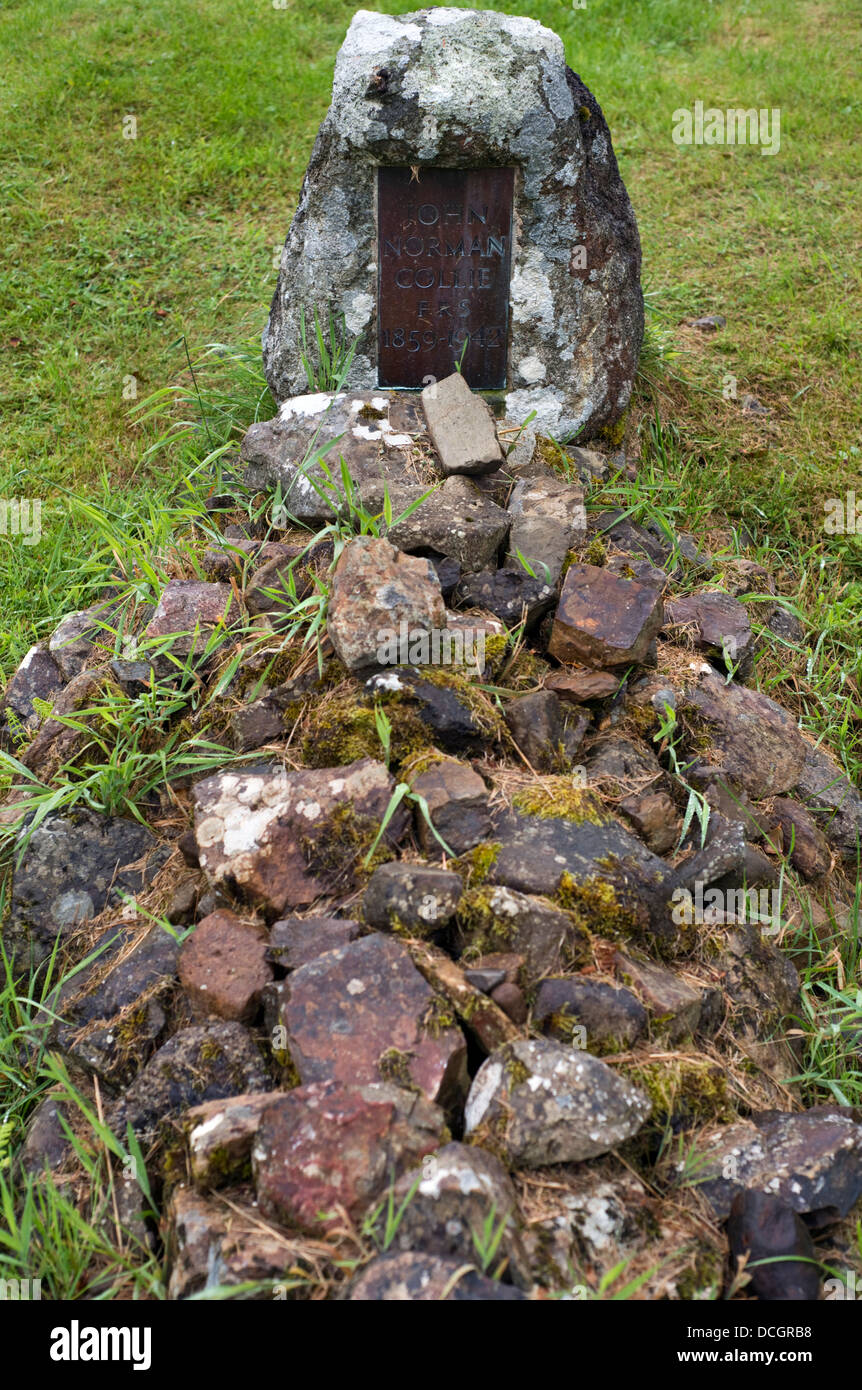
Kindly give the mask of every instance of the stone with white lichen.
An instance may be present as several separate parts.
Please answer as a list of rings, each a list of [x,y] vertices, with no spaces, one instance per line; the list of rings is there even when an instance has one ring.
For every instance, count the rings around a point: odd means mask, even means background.
[[[523,1040],[507,1044],[487,1059],[473,1079],[465,1111],[466,1132],[504,1154],[512,1164],[528,1167],[583,1161],[605,1153],[637,1134],[651,1112],[651,1103],[645,1094],[604,1062],[590,1054],[545,1040]]]
[[[220,773],[198,782],[194,789],[196,841],[200,865],[213,888],[226,888],[261,910],[270,919],[280,916],[286,909],[311,904],[322,892],[352,883],[352,874],[361,855],[370,849],[395,789],[394,780],[382,764],[366,758],[344,767],[286,772],[280,765]],[[407,813],[399,807],[387,824],[383,839],[394,844],[407,824]]]

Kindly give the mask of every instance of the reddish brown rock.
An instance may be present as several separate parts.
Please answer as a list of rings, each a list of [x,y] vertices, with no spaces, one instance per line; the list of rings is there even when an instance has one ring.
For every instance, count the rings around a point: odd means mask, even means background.
[[[448,1003],[435,993],[415,967],[405,946],[376,932],[300,967],[290,978],[288,999],[283,1009],[290,1053],[303,1084],[334,1079],[344,1084],[363,1084],[380,1080],[410,1081],[428,1099],[450,1107],[462,1097],[466,1084],[465,1041]]]
[[[327,631],[338,656],[351,671],[383,663],[378,653],[390,633],[397,638],[404,623],[409,634],[446,629],[446,611],[438,578],[429,559],[405,555],[383,538],[358,537],[346,546],[335,569],[328,608]]]
[[[810,813],[796,801],[783,798],[775,798],[772,808],[773,814],[782,832],[784,850],[788,853],[793,864],[806,878],[814,878],[829,872],[832,858],[828,843]]]
[[[299,558],[303,553],[303,547],[279,542],[271,542],[261,548],[256,557],[255,570],[246,587],[244,599],[248,611],[253,614],[270,613],[295,606],[297,600],[306,596],[310,588],[308,577],[300,569]]]
[[[551,655],[563,663],[575,663],[595,668],[620,666],[643,661],[652,642],[663,624],[663,609],[660,594],[655,587],[618,577],[601,568],[583,564],[570,566],[565,578],[548,649]]]
[[[518,985],[507,982],[503,982],[492,990],[490,997],[493,1001],[508,1017],[516,1025],[521,1026],[526,1023],[528,1014],[527,1004],[523,992]]]
[[[475,971],[497,971],[502,972],[504,981],[517,984],[521,982],[527,962],[527,955],[513,952],[497,952],[483,955],[471,963],[471,973]]]
[[[731,683],[706,665],[684,697],[686,709],[700,726],[711,744],[711,761],[720,763],[728,775],[739,782],[752,798],[758,799],[782,793],[792,787],[801,774],[808,749],[791,715],[760,691]]]
[[[169,674],[177,669],[172,657],[183,663],[191,654],[199,660],[213,648],[212,638],[220,627],[228,628],[240,618],[240,609],[230,585],[193,580],[171,580],[164,590],[154,613],[144,632],[145,649],[148,656],[154,656],[159,669]]]
[[[658,855],[666,855],[674,848],[679,835],[681,824],[675,805],[670,796],[665,791],[628,796],[620,804],[620,808],[631,822],[640,837],[651,851]]]
[[[453,759],[440,759],[411,781],[413,793],[424,798],[434,828],[455,854],[461,854],[487,839],[490,831],[490,817],[488,809],[488,791],[482,778],[468,765]],[[430,830],[424,815],[416,814],[416,827],[420,842],[426,853],[435,853],[438,842]]]
[[[206,580],[212,583],[229,582],[233,575],[240,576],[251,558],[261,550],[261,544],[259,540],[248,538],[237,538],[205,550],[201,557],[201,566]]]
[[[220,773],[195,785],[195,833],[201,865],[211,885],[237,891],[269,917],[280,917],[288,908],[306,906],[327,891],[352,887],[354,866],[373,843],[396,783],[383,765],[367,758],[344,767],[287,772],[281,767]],[[400,807],[388,824],[383,842],[395,844],[407,824],[407,812]]]
[[[641,999],[649,1014],[657,1036],[664,1038],[672,1045],[695,1033],[700,1023],[702,1002],[701,992],[665,966],[653,961],[643,960],[618,950],[614,958],[614,966],[620,977]]]
[[[468,977],[472,972],[464,971],[442,951],[423,942],[413,941],[409,948],[413,962],[435,992],[449,1000],[455,1014],[481,1049],[487,1053],[518,1036],[518,1031],[504,1011],[488,997],[488,991],[505,982],[505,970],[487,972],[491,982],[488,990]]]
[[[581,668],[569,667],[550,673],[544,681],[544,688],[553,691],[562,702],[578,704],[591,700],[605,698],[615,694],[620,685],[620,676],[606,671],[592,671]]]
[[[721,591],[702,591],[674,599],[666,604],[666,628],[683,629],[688,632],[695,646],[709,655],[730,664],[744,675],[750,671],[752,664],[754,640],[746,609],[737,599]]]
[[[294,970],[330,950],[343,946],[356,939],[359,933],[359,923],[353,919],[318,916],[288,918],[274,923],[270,932],[270,940],[267,958],[288,970]]]
[[[266,934],[261,928],[243,922],[231,911],[221,910],[212,913],[201,921],[182,946],[179,958],[179,977],[197,1017],[215,1016],[247,1023],[253,1020],[260,1007],[261,992],[273,975],[265,959],[267,947]]]
[[[439,1147],[446,1137],[442,1112],[422,1097],[391,1084],[341,1085],[331,1081],[299,1087],[283,1096],[264,1110],[253,1146],[252,1161],[261,1212],[316,1236],[361,1218],[392,1181]]]

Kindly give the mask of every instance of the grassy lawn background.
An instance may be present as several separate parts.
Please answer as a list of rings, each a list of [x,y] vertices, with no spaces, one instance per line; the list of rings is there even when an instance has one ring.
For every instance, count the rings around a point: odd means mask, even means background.
[[[139,399],[184,376],[183,334],[193,355],[209,342],[251,343],[263,325],[275,278],[273,259],[286,231],[316,129],[327,107],[334,57],[355,6],[345,3],[206,0],[176,4],[23,0],[0,11],[3,259],[0,283],[3,430],[0,496],[43,498],[43,541],[32,548],[2,535],[0,669],[7,677],[28,645],[106,576],[90,525],[69,494],[127,517],[144,497],[157,500],[175,493],[182,455],[141,458],[158,431],[129,421],[128,379],[134,376]],[[852,754],[857,739],[862,553],[859,538],[823,536],[823,500],[861,484],[859,464],[859,99],[854,83],[862,10],[858,3],[773,0],[587,0],[586,7],[526,2],[493,7],[532,15],[563,35],[568,59],[602,102],[640,223],[653,346],[665,356],[659,401],[684,482],[660,498],[678,519],[721,536],[739,518],[767,545],[784,590],[828,636],[820,684],[843,702],[829,717],[845,731],[844,752]],[[672,111],[700,99],[705,105],[781,107],[781,151],[774,158],[746,148],[678,148],[671,141]],[[766,423],[747,421],[720,393],[726,372],[773,410]],[[728,327],[707,341],[678,327],[681,317],[709,312],[726,314]],[[122,138],[127,115],[137,119],[137,139]]]

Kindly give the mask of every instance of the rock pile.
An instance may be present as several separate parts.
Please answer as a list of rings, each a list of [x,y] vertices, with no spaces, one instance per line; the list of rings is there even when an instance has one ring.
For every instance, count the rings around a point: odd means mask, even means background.
[[[95,610],[72,615],[24,661],[6,690],[7,737],[37,778],[61,780],[96,714],[91,693],[129,704],[158,688],[174,692],[182,719],[192,673],[197,725],[216,752],[201,774],[178,773],[140,806],[141,822],[70,805],[22,828],[3,943],[19,974],[43,965],[57,941],[61,966],[89,962],[55,991],[53,1040],[82,1086],[97,1076],[113,1132],[138,1134],[162,1212],[171,1298],[238,1283],[358,1299],[523,1298],[591,1284],[622,1260],[647,1272],[643,1296],[694,1298],[726,1288],[738,1256],[764,1248],[794,1255],[786,1285],[777,1274],[748,1290],[770,1297],[811,1297],[810,1244],[845,1219],[862,1192],[862,1125],[850,1110],[804,1105],[794,1024],[801,1012],[792,923],[820,888],[846,903],[862,836],[862,799],[826,749],[812,747],[788,712],[750,682],[762,647],[730,564],[619,513],[584,511],[585,500],[619,461],[492,420],[481,400],[453,381],[425,422],[421,406],[390,393],[303,397],[248,433],[242,447],[248,493],[279,486],[286,512],[277,531],[223,512],[223,536],[202,558],[211,580],[173,579],[138,623],[135,662],[119,661]],[[56,1100],[36,1112],[22,1163],[59,1172],[75,1160],[58,1129]],[[321,439],[344,458],[349,495],[304,471]],[[315,594],[328,606],[309,660]],[[23,790],[14,787],[2,812],[8,824]]]

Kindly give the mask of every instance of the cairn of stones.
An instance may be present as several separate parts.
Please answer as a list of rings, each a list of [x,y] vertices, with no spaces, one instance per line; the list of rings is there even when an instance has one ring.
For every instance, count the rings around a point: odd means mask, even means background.
[[[599,102],[566,63],[560,38],[530,18],[438,7],[398,17],[358,11],[337,57],[331,106],[317,137],[287,240],[263,338],[263,365],[278,413],[244,435],[231,494],[214,500],[213,539],[138,621],[134,659],[116,657],[116,597],[65,617],[49,641],[31,650],[5,691],[5,738],[28,773],[50,786],[86,744],[88,711],[106,687],[128,700],[191,667],[210,722],[188,724],[225,755],[148,795],[139,819],[77,806],[22,825],[2,943],[20,976],[56,960],[51,1045],[84,1091],[97,1081],[107,1124],[122,1138],[130,1125],[146,1158],[157,1221],[135,1181],[117,1182],[123,1225],[163,1251],[170,1298],[251,1282],[267,1298],[289,1278],[290,1297],[532,1299],[595,1283],[623,1260],[646,1298],[720,1297],[741,1255],[754,1262],[748,1297],[817,1298],[820,1256],[846,1238],[862,1188],[862,1126],[849,1108],[808,1104],[799,1084],[802,1004],[793,942],[807,912],[824,935],[843,928],[862,829],[862,801],[834,758],[753,682],[760,644],[807,640],[754,560],[712,556],[695,540],[590,504],[611,479],[631,480],[637,465],[622,447],[643,332],[639,234]],[[35,1113],[19,1164],[52,1183],[70,1182],[69,1101],[52,1092]],[[383,1250],[378,1216],[392,1189],[402,1217]],[[490,1219],[500,1233],[492,1259],[476,1246]],[[328,375],[314,351],[317,327],[329,338]],[[22,782],[6,796],[6,822],[29,790]],[[752,631],[750,593],[765,635]]]

